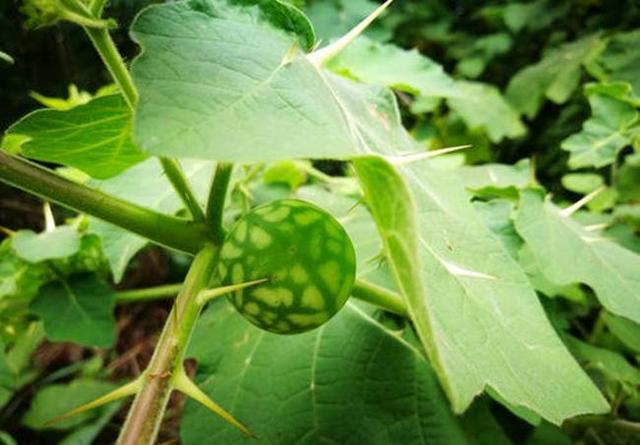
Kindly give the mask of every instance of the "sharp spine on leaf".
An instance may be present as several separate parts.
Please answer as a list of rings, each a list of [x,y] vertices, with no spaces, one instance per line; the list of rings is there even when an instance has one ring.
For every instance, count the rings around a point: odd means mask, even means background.
[[[591,201],[597,196],[607,188],[605,186],[601,186],[595,190],[590,193],[586,195],[575,203],[564,209],[559,212],[564,217],[569,217],[578,210]]]
[[[317,67],[321,67],[342,51],[367,29],[366,28],[383,13],[394,0],[388,0],[383,4],[381,5],[352,29],[336,41],[320,49],[313,51],[307,55],[308,60]]]
[[[449,147],[437,150],[420,152],[401,155],[393,156],[385,156],[385,159],[394,165],[400,166],[427,159],[431,159],[442,155],[458,151],[472,147],[471,145],[460,145],[462,146]]]
[[[202,291],[196,296],[196,301],[198,305],[204,305],[209,301],[217,297],[239,290],[265,283],[271,280],[268,278],[260,279],[246,282],[232,285],[209,289]]]
[[[237,428],[248,437],[256,438],[251,432],[251,431],[236,419],[229,413],[209,398],[187,375],[183,368],[180,368],[173,376],[172,385],[173,383],[173,388],[185,394],[203,405],[231,425]]]
[[[50,425],[61,421],[81,413],[104,405],[111,402],[136,394],[142,388],[142,379],[143,375],[137,378],[133,381],[122,386],[114,390],[87,403],[73,409],[61,415],[55,417],[47,421],[44,425]]]

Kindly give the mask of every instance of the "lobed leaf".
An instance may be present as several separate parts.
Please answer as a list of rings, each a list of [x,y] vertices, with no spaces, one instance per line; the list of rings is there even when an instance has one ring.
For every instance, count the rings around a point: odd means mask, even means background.
[[[562,149],[570,152],[569,166],[573,169],[588,167],[594,167],[599,168],[611,164],[615,161],[618,154],[624,147],[630,145],[632,141],[630,129],[638,120],[639,115],[636,106],[630,97],[632,87],[626,83],[615,83],[613,84],[591,84],[585,88],[593,115],[583,123],[582,131],[574,134],[565,139],[561,145]]]
[[[539,192],[532,190],[526,190],[522,192],[518,211],[515,220],[516,229],[529,247],[537,263],[538,268],[549,280],[560,285],[583,283],[590,286],[603,306],[612,313],[626,317],[636,322],[640,321],[640,256],[616,244],[599,233],[588,229],[564,214],[550,201],[545,201]]]
[[[485,387],[489,387],[510,404],[530,409],[551,422],[559,424],[565,419],[582,413],[607,411],[607,403],[570,355],[551,327],[527,277],[474,211],[455,177],[417,163],[397,170],[381,159],[358,159],[354,163],[382,238],[398,284],[406,298],[411,317],[429,354],[430,359],[457,413],[463,411]]]

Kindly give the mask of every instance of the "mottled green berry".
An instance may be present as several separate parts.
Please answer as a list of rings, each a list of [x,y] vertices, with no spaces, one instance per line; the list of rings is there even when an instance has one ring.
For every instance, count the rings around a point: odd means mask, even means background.
[[[351,241],[345,230],[333,216],[316,206],[304,201],[292,199],[283,199],[258,207],[242,217],[229,232],[221,251],[221,259],[218,271],[223,285],[237,284],[256,279],[269,278],[270,282],[253,287],[236,291],[228,297],[241,314],[258,327],[280,334],[291,334],[304,332],[322,325],[340,310],[350,295],[355,279],[355,252]]]

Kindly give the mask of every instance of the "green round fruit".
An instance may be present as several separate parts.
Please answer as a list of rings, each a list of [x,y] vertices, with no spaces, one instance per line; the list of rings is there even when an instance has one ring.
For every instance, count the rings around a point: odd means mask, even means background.
[[[256,208],[242,217],[228,234],[221,251],[221,257],[218,271],[223,285],[239,284],[247,281],[269,278],[269,282],[234,292],[228,297],[241,314],[258,327],[275,333],[290,334],[305,332],[323,324],[339,311],[350,295],[355,279],[355,252],[351,241],[345,230],[335,218],[325,211],[307,202],[293,199],[283,199]]]

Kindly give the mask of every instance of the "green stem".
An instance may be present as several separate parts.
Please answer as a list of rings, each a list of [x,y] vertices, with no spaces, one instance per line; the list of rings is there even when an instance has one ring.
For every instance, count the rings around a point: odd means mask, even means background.
[[[399,294],[388,290],[384,288],[361,279],[357,279],[355,283],[352,292],[352,296],[358,299],[371,303],[389,311],[408,318],[408,310],[402,298]]]
[[[196,323],[201,306],[197,302],[196,296],[209,284],[217,256],[218,247],[208,244],[196,255],[170,315],[163,330],[150,362],[144,373],[143,386],[136,396],[130,409],[124,425],[121,429],[117,445],[150,445],[154,443],[172,390],[171,376],[181,369],[186,348]]]
[[[91,40],[96,50],[116,83],[122,92],[124,97],[130,108],[134,109],[138,99],[138,94],[130,74],[123,59],[113,41],[107,29],[96,29],[84,27],[85,31]],[[162,168],[178,194],[193,217],[194,221],[204,221],[204,214],[177,160],[166,158],[160,158]],[[91,6],[91,12],[87,9],[87,13],[94,13],[93,7],[102,9],[101,0],[96,0]],[[81,7],[86,8],[82,3]]]
[[[84,27],[85,31],[89,37],[115,82],[119,86],[128,105],[133,109],[137,103],[138,97],[137,92],[129,72],[124,62],[107,29],[100,29]]]
[[[563,428],[573,428],[571,427],[587,428],[591,427],[608,431],[616,431],[627,435],[631,435],[640,438],[640,423],[630,421],[616,418],[612,418],[608,416],[588,415],[584,415],[567,420],[563,425]]]
[[[352,292],[352,296],[358,299],[378,306],[390,312],[406,317],[408,317],[407,309],[400,295],[364,280],[357,279]],[[116,303],[123,304],[152,301],[160,299],[169,298],[177,295],[181,288],[182,284],[171,284],[155,287],[125,291],[116,292]],[[210,299],[230,292],[236,289],[238,285],[219,288],[215,288],[203,291],[198,297],[198,301],[203,304]],[[257,280],[253,282],[243,283],[240,287],[244,287],[262,283],[267,280]]]
[[[0,150],[0,181],[37,195],[46,200],[55,202],[71,209],[96,217],[140,235],[162,245],[183,251],[193,253],[197,252],[208,239],[207,235],[208,229],[204,224],[193,222],[159,213],[74,182],[60,176],[36,164]]]
[[[182,283],[172,284],[147,288],[122,291],[116,292],[116,303],[119,304],[136,303],[152,301],[173,297],[177,295],[182,287]]]
[[[209,195],[206,212],[206,218],[213,231],[213,240],[221,244],[224,239],[225,233],[222,222],[225,199],[233,167],[232,163],[220,162],[217,165]]]
[[[174,159],[162,158],[160,160],[165,173],[195,221],[199,221],[201,222],[205,220],[205,215],[189,183],[184,174],[184,172],[178,161]]]
[[[89,6],[89,9],[94,16],[99,17],[101,16],[106,2],[106,0],[92,0],[92,1]]]

